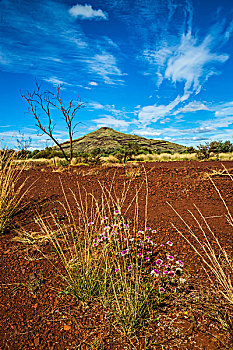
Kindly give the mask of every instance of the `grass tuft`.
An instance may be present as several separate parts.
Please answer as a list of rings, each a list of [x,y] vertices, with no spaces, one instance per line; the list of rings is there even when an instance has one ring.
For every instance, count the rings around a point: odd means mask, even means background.
[[[72,294],[84,304],[99,302],[113,313],[124,334],[129,334],[145,326],[152,320],[157,318],[161,304],[178,295],[179,291],[183,289],[185,281],[183,269],[184,264],[172,251],[173,243],[169,241],[160,244],[151,238],[157,232],[147,226],[147,204],[145,204],[145,223],[139,230],[140,223],[138,217],[139,193],[144,185],[146,189],[146,200],[148,196],[148,188],[147,177],[139,187],[130,203],[126,205],[127,195],[131,189],[134,177],[130,177],[121,192],[114,190],[113,181],[108,188],[100,183],[101,195],[95,195],[78,186],[78,195],[71,191],[78,213],[75,217],[61,182],[61,188],[64,195],[64,203],[60,203],[68,223],[61,223],[53,213],[47,218],[37,217],[36,221],[40,228],[43,237],[48,237],[59,257],[62,267],[60,271],[56,270],[67,283],[67,291]],[[130,211],[135,213],[132,220],[126,220],[126,214]]]
[[[24,168],[24,166],[17,167],[15,163],[16,153],[5,150],[0,150],[0,234],[2,234],[10,227],[11,221],[13,217],[22,207],[22,201],[30,189],[32,187],[30,186],[26,188],[27,179],[21,183],[20,182],[21,175]]]

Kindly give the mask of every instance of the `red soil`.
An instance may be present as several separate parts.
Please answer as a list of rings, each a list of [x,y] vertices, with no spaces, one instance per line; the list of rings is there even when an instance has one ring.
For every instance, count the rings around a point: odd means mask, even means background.
[[[110,315],[99,305],[84,306],[69,295],[59,293],[65,286],[64,282],[58,277],[52,265],[35,250],[26,250],[26,246],[11,240],[16,234],[13,229],[0,237],[0,349],[211,349],[223,349],[226,338],[224,333],[213,320],[206,320],[201,323],[195,322],[188,306],[182,306],[178,301],[174,301],[171,306],[165,306],[161,312],[160,320],[148,328],[147,336],[150,344],[145,346],[145,332],[137,334],[139,340],[124,338]],[[213,173],[213,170],[223,170],[222,164],[218,162],[165,162],[145,164],[148,181],[148,225],[157,230],[154,239],[164,243],[170,240],[174,243],[174,248],[189,270],[191,286],[205,285],[206,277],[199,261],[189,246],[170,224],[173,223],[185,234],[185,226],[167,203],[168,201],[194,229],[198,235],[199,230],[187,210],[191,210],[197,215],[196,204],[208,221],[224,247],[232,251],[232,230],[225,218],[226,210],[219,196],[210,181],[205,178],[205,173]],[[57,205],[57,201],[64,201],[60,178],[71,205],[73,200],[69,188],[77,194],[77,182],[88,190],[97,194],[101,193],[99,182],[109,184],[114,177],[114,187],[118,195],[122,192],[124,181],[129,182],[132,176],[131,189],[128,193],[125,206],[133,197],[136,190],[145,178],[143,165],[133,166],[121,167],[82,167],[53,171],[52,167],[23,170],[22,179],[28,177],[27,184],[36,182],[25,200],[31,204],[14,217],[14,227],[23,227],[32,231],[37,229],[34,220],[35,213],[47,214]],[[233,184],[229,176],[216,175],[212,177],[231,209],[233,199]],[[140,193],[139,216],[143,229],[145,214],[146,187],[143,185]],[[30,287],[35,279],[40,280],[42,274],[43,279],[34,294],[30,293]],[[233,162],[224,162],[225,166],[232,172]],[[98,339],[102,341],[102,347],[93,346]],[[72,209],[75,215],[75,204]],[[54,262],[59,266],[59,260]]]

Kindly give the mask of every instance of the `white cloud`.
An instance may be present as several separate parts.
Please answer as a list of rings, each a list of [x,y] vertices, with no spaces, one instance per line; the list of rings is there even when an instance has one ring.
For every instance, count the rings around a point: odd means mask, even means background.
[[[59,58],[53,57],[40,57],[40,59],[45,60],[56,62],[61,62],[63,61]]]
[[[103,127],[109,127],[118,128],[121,130],[127,130],[128,126],[132,123],[127,121],[126,121],[122,119],[117,119],[112,116],[108,115],[107,115],[100,118],[91,120],[96,124],[98,128]]]
[[[153,50],[145,50],[143,54],[144,58],[149,62],[151,66],[153,66],[157,67],[157,71],[156,73],[157,77],[157,81],[156,84],[158,89],[163,80],[162,70],[165,68],[167,60],[171,56],[172,52],[173,51],[165,46],[158,50],[157,51]],[[149,73],[145,72],[144,71],[144,75],[149,75]]]
[[[91,110],[103,110],[114,115],[114,116],[121,117],[123,116],[127,118],[127,115],[130,114],[134,114],[134,112],[127,111],[126,112],[125,107],[120,108],[122,109],[117,109],[115,105],[111,105],[107,104],[108,105],[103,105],[97,102],[90,102],[87,107]],[[136,121],[131,119],[132,122],[134,122]]]
[[[137,129],[134,130],[130,133],[133,134],[141,136],[146,136],[144,137],[151,136],[157,136],[161,135],[161,132],[156,130],[152,128],[151,128],[147,127],[149,128]]]
[[[231,135],[232,133],[233,119],[233,101],[228,102],[214,105],[208,108],[215,115],[211,118],[208,118],[208,120],[203,120],[199,121],[200,127],[202,128],[206,128],[210,127],[215,129],[215,130],[223,128],[228,128],[228,130],[231,130]]]
[[[205,133],[214,132],[212,131],[217,130],[212,126],[201,126],[201,127],[190,129],[185,130],[185,132],[190,133]]]
[[[160,121],[160,124],[164,124],[169,122],[171,119],[167,117],[167,118],[164,119]]]
[[[45,78],[44,81],[48,82],[54,85],[54,86],[67,85],[72,85],[64,81],[59,79],[56,77],[52,77],[50,78]]]
[[[179,103],[183,101],[184,97],[185,96],[180,97],[179,94],[174,101],[167,105],[158,105],[146,106],[142,108],[139,112],[138,116],[139,122],[143,124],[143,125],[147,125],[153,122],[157,122],[160,118],[161,119],[170,114],[170,113]]]
[[[89,105],[86,107],[89,107],[91,109],[95,109],[99,110],[100,109],[104,109],[104,106],[101,104],[97,102],[92,102],[87,104]]]
[[[229,103],[225,103],[217,107],[217,110],[215,112],[215,116],[218,117],[224,117],[233,116],[233,102],[227,102]]]
[[[124,80],[117,78],[126,75],[124,72],[123,74],[119,68],[118,69],[116,58],[111,54],[105,51],[100,54],[95,55],[91,58],[86,59],[86,63],[87,63],[91,74],[95,73],[103,78],[105,83],[113,85],[117,83],[121,85],[124,83]]]
[[[106,20],[108,19],[108,15],[101,10],[102,9],[94,10],[91,5],[89,5],[85,4],[84,6],[79,4],[78,4],[69,9],[69,12],[72,17],[83,19],[89,19]]]
[[[98,86],[98,83],[94,81],[92,81],[88,83],[90,84],[88,85],[94,86]]]
[[[223,63],[227,61],[229,57],[228,55],[224,54],[219,55],[215,53],[211,52],[214,42],[215,38],[208,35],[206,37],[201,44],[198,45],[197,40],[191,34],[189,31],[186,35],[183,34],[179,45],[173,49],[173,55],[169,58],[166,69],[165,73],[165,77],[175,83],[180,82],[184,82],[184,93],[199,93],[202,87],[202,82],[208,79],[208,77],[214,74],[217,74],[217,72],[213,67],[213,63]],[[212,66],[210,69],[210,63]]]
[[[192,101],[183,107],[177,110],[174,114],[175,115],[176,115],[180,113],[185,113],[198,111],[203,110],[207,110],[208,112],[209,108],[206,105],[198,101]]]
[[[232,20],[225,33],[225,39],[228,40],[229,40],[231,35],[232,35],[233,29],[233,20]]]
[[[217,118],[211,119],[209,119],[208,121],[204,121],[201,123],[203,127],[204,126],[211,124],[213,127],[218,128],[226,128],[233,124],[233,112],[232,110],[232,114],[224,117],[222,116]]]

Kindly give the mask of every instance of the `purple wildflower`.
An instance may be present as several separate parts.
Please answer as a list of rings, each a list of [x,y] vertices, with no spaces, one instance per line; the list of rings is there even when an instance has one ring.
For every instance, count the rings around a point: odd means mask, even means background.
[[[122,251],[121,254],[122,255],[124,255],[128,254],[129,250],[130,249],[126,249]]]
[[[157,278],[158,277],[160,273],[157,269],[153,269],[150,274],[153,276],[154,274]]]
[[[174,277],[175,276],[175,272],[173,271],[169,271],[169,275],[170,277]]]
[[[161,259],[157,259],[156,262],[156,264],[157,266],[161,265],[163,261]]]
[[[165,292],[165,289],[162,287],[159,288],[159,293],[162,294]]]
[[[181,266],[184,266],[184,262],[182,260],[177,260],[179,261],[175,262]]]
[[[174,257],[172,255],[168,255],[167,259],[170,260],[174,260]]]
[[[174,244],[170,241],[169,241],[166,243],[170,246],[172,246]]]

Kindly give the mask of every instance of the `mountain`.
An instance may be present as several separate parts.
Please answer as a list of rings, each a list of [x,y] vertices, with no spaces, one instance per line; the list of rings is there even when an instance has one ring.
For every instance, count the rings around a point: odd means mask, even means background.
[[[163,151],[176,152],[180,152],[184,151],[187,147],[177,144],[162,140],[149,139],[135,135],[127,134],[116,131],[113,128],[103,127],[86,135],[80,138],[73,140],[73,148],[74,152],[83,152],[90,153],[93,149],[99,148],[103,150],[107,153],[113,151],[122,147],[128,144],[128,142],[136,142],[142,147],[148,148],[154,151],[160,152]],[[67,142],[62,143],[63,149],[68,152],[69,150],[69,141],[65,141]],[[57,149],[56,145],[54,148]]]

